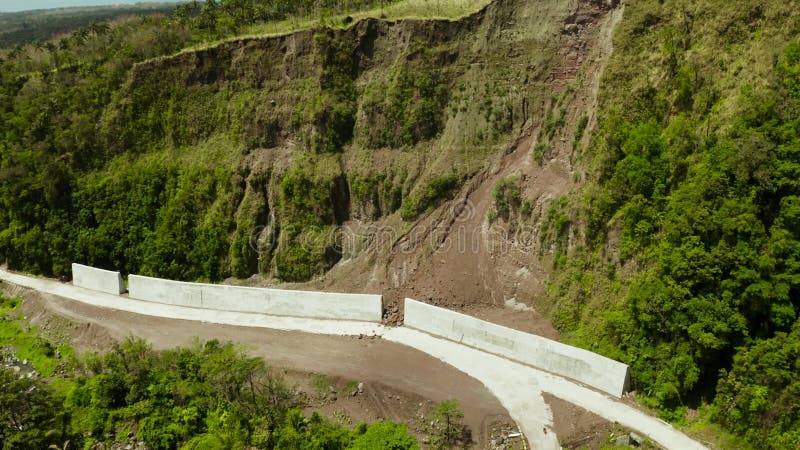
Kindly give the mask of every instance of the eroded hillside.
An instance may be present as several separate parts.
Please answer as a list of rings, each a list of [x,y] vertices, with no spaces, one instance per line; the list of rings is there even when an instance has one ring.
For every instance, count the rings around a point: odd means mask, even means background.
[[[74,257],[88,263],[177,278],[247,278],[254,275],[285,281],[306,281],[326,274],[324,281],[348,290],[398,290],[397,296],[463,272],[481,287],[439,295],[452,302],[496,302],[516,291],[495,280],[503,265],[484,272],[476,264],[489,258],[483,249],[498,239],[478,230],[492,222],[506,229],[520,221],[528,233],[534,229],[549,198],[569,190],[574,128],[591,111],[586,99],[596,82],[595,48],[610,5],[600,3],[499,1],[459,21],[361,21],[346,30],[318,29],[277,37],[236,40],[135,65],[100,121],[100,138],[112,157],[104,169],[90,174],[75,198],[91,202],[91,213],[77,217],[80,230]],[[455,207],[473,218],[461,235],[471,234],[481,252],[466,252],[464,261],[473,266],[446,264],[440,269],[407,268],[429,259],[430,247],[398,251],[411,235],[421,237],[465,215],[453,213]],[[514,216],[491,217],[494,206],[487,193],[501,176],[522,177],[524,199],[511,199]],[[535,172],[540,182],[527,184],[528,172]],[[536,266],[533,258],[515,264]],[[502,264],[514,254],[502,254]]]

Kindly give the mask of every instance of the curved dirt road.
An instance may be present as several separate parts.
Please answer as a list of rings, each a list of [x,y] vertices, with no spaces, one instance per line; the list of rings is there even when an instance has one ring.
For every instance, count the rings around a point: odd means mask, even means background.
[[[133,333],[166,347],[187,343],[196,337],[229,339],[254,347],[254,353],[265,355],[272,363],[307,370],[314,370],[352,378],[374,379],[434,399],[457,398],[470,413],[469,424],[477,431],[482,426],[475,422],[480,415],[489,412],[485,405],[497,405],[498,399],[525,434],[533,448],[558,449],[559,443],[552,429],[553,416],[542,395],[546,392],[644,434],[665,448],[685,450],[705,448],[668,424],[608,396],[558,376],[450,341],[404,327],[392,328],[370,323],[292,318],[207,310],[150,303],[88,290],[50,280],[24,276],[0,270],[0,280],[80,302],[52,299],[51,304],[63,315],[99,323],[122,336]],[[204,321],[258,327],[249,329],[200,323]],[[380,336],[384,339],[360,339],[341,335],[365,334]],[[495,406],[489,408],[496,415],[499,409]],[[328,333],[340,336],[321,335],[316,333]]]
[[[480,448],[488,446],[487,424],[499,418],[508,417],[507,411],[487,388],[475,379],[441,361],[409,347],[374,337],[342,336],[296,332],[249,326],[238,326],[150,316],[93,305],[38,290],[36,297],[49,312],[81,324],[91,324],[107,331],[111,337],[118,340],[133,335],[145,339],[157,349],[165,349],[192,344],[196,339],[205,340],[216,339],[235,342],[245,347],[252,355],[263,357],[271,366],[306,372],[314,372],[364,382],[368,385],[381,384],[419,395],[435,402],[451,399],[457,400],[465,414],[465,420]]]

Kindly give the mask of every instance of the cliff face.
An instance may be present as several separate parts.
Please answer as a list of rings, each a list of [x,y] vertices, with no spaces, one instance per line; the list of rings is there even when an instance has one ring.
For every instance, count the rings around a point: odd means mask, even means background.
[[[318,29],[276,37],[240,39],[135,65],[100,122],[100,137],[115,156],[104,170],[87,177],[87,198],[107,197],[109,189],[121,197],[117,206],[97,207],[83,226],[90,230],[81,248],[92,247],[106,219],[120,216],[119,208],[147,208],[144,230],[138,235],[116,225],[106,233],[127,241],[139,251],[97,253],[91,263],[122,260],[123,269],[179,278],[267,277],[287,281],[314,280],[316,286],[349,290],[388,290],[393,301],[409,293],[434,301],[492,303],[539,290],[546,271],[539,269],[537,229],[550,198],[570,190],[575,129],[592,118],[593,92],[602,55],[597,51],[615,5],[598,2],[501,0],[460,21],[361,21],[346,29]],[[501,180],[514,198],[504,199],[493,191]],[[505,280],[505,275],[523,270],[522,284]],[[442,249],[442,241],[463,240],[463,246]],[[143,171],[157,177],[159,182],[141,181]],[[188,272],[176,269],[181,266],[198,267]],[[102,179],[107,190],[96,189]]]
[[[125,179],[157,154],[164,161],[178,161],[175,176],[183,179],[186,167],[197,167],[199,174],[177,184],[207,185],[202,194],[188,193],[160,200],[162,205],[191,202],[198,213],[185,236],[196,241],[214,235],[212,249],[201,259],[212,271],[198,271],[207,278],[263,276],[288,281],[315,280],[315,286],[348,290],[388,290],[393,301],[409,293],[428,300],[464,303],[494,303],[537,292],[545,275],[534,238],[548,202],[569,190],[574,128],[592,116],[592,91],[598,72],[598,42],[612,4],[555,1],[535,3],[501,0],[460,21],[361,21],[346,29],[320,29],[276,37],[237,40],[136,65],[101,121],[102,138],[117,155],[117,179]],[[511,209],[497,218],[495,184],[513,178]],[[127,266],[160,275],[178,275],[145,260],[141,267]],[[152,228],[170,233],[166,215],[158,214]],[[502,278],[511,268],[527,272],[513,282]],[[181,250],[166,245],[164,255],[182,261]],[[442,249],[444,239],[459,239],[463,248]],[[212,171],[214,183],[203,182]]]

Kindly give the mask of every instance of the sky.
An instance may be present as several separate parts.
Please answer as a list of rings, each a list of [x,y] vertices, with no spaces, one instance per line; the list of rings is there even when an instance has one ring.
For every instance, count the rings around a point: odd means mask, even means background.
[[[0,13],[5,12],[14,12],[28,10],[81,6],[94,6],[120,4],[132,4],[144,2],[143,0],[0,0]],[[175,2],[181,0],[157,0],[163,2]]]

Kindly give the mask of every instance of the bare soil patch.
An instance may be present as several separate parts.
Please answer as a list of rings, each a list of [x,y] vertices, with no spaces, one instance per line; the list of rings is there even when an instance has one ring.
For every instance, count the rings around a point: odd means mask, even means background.
[[[580,407],[562,400],[547,393],[542,393],[545,399],[552,409],[555,420],[553,428],[557,435],[561,444],[564,449],[580,449],[593,450],[602,448],[607,438],[614,428],[614,424]]]

